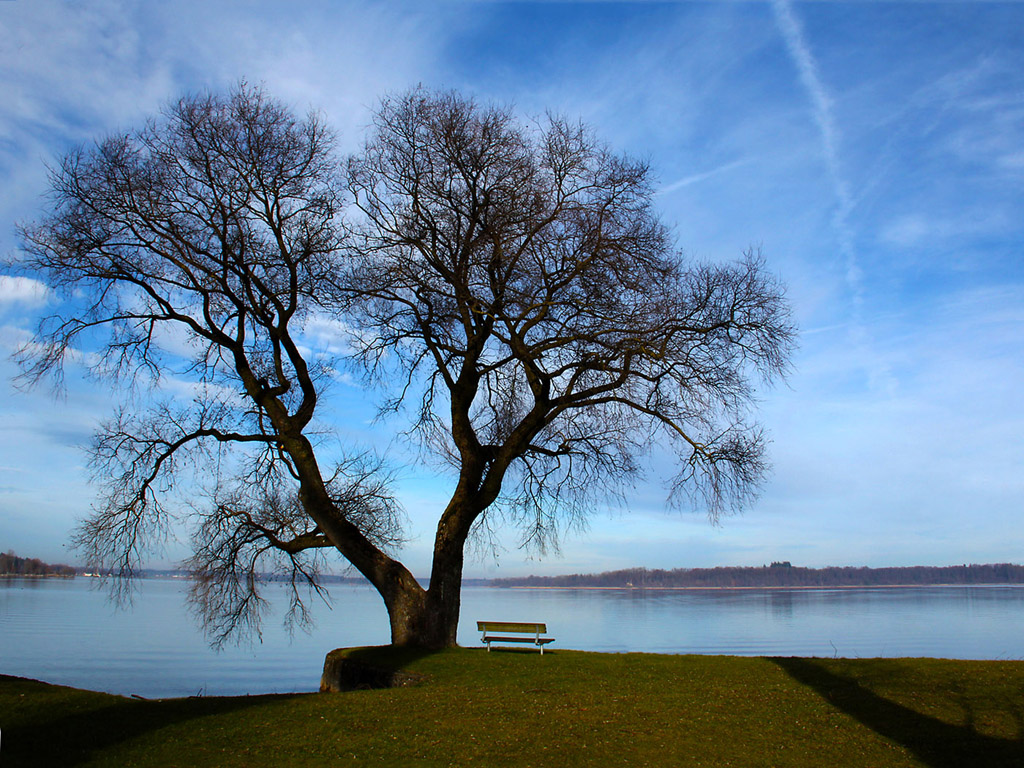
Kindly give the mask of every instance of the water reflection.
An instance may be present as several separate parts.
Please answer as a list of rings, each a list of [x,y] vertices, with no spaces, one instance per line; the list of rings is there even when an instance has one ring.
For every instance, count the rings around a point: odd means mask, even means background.
[[[772,617],[776,619],[785,619],[790,618],[793,614],[793,592],[790,590],[776,590],[768,594],[768,602]]]

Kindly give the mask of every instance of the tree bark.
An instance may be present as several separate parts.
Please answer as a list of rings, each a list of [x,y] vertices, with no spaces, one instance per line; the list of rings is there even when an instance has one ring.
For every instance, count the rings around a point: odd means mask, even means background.
[[[456,646],[460,606],[461,567],[456,571],[450,570],[440,574],[433,573],[429,590],[401,585],[384,597],[389,616],[391,632],[391,643],[396,646],[417,647],[434,650]]]
[[[391,627],[392,645],[438,650],[456,646],[460,602],[458,590],[447,589],[443,592],[431,589],[417,593],[407,590],[399,591],[392,600],[386,600]]]
[[[388,607],[393,645],[420,647],[435,650],[456,646],[461,604],[461,586],[464,562],[464,546],[468,533],[468,525],[464,522],[474,518],[469,509],[452,501],[442,518],[437,530],[429,588],[425,590],[398,584],[391,595],[385,595],[385,602]]]

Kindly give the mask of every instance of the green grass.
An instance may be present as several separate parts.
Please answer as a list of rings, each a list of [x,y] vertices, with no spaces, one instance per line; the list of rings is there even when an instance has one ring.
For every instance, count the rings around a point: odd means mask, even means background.
[[[957,766],[1024,766],[1024,663],[929,660],[834,660],[602,654],[565,651],[529,652],[459,649],[431,655],[396,654],[389,649],[363,649],[350,652],[372,663],[404,667],[429,677],[416,687],[338,693],[142,701],[0,676],[0,766],[323,766],[374,765],[473,766]]]

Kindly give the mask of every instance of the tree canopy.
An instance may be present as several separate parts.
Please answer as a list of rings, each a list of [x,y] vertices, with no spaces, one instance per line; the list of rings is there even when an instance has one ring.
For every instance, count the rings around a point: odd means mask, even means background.
[[[794,337],[783,290],[754,252],[728,265],[694,263],[683,256],[655,208],[651,174],[646,164],[608,150],[586,126],[557,117],[526,123],[508,107],[480,104],[457,93],[419,89],[382,99],[361,152],[340,159],[331,133],[316,114],[302,118],[255,87],[240,86],[228,95],[187,96],[142,128],[69,153],[51,173],[52,207],[48,216],[23,229],[23,267],[68,298],[62,313],[45,319],[21,358],[28,378],[57,374],[73,353],[97,374],[129,385],[143,375],[189,381],[191,397],[157,402],[131,398],[98,435],[91,454],[101,485],[100,503],[76,536],[93,564],[129,575],[175,513],[193,520],[193,605],[217,639],[258,624],[261,601],[257,574],[274,562],[293,577],[293,619],[306,620],[303,586],[316,590],[324,552],[336,551],[378,588],[389,611],[393,643],[439,647],[455,644],[465,546],[475,531],[498,513],[522,526],[524,543],[544,547],[557,535],[557,520],[580,518],[600,499],[623,492],[643,470],[653,446],[672,452],[678,470],[669,490],[674,500],[694,499],[713,516],[750,500],[766,470],[763,432],[750,420],[755,384],[783,374]],[[382,461],[355,451],[330,467],[314,435],[324,384],[339,364],[353,365],[373,383],[382,409],[405,414],[426,455],[451,468],[451,501],[439,511],[430,584],[423,588],[397,558],[401,516]],[[333,319],[351,353],[344,362],[310,353],[303,329],[318,317]],[[180,471],[195,468],[208,493],[187,507],[169,502]],[[82,356],[98,339],[103,351]]]

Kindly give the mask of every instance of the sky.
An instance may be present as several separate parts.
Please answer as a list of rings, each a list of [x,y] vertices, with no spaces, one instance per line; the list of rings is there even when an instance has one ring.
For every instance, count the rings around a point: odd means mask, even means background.
[[[787,381],[759,392],[758,415],[771,438],[772,473],[749,509],[711,525],[702,509],[666,511],[664,477],[656,471],[630,495],[628,510],[595,508],[587,529],[567,531],[557,554],[521,551],[515,531],[499,531],[498,546],[473,549],[465,575],[479,577],[595,572],[628,567],[668,568],[758,566],[778,559],[809,567],[931,565],[1024,561],[1024,61],[1024,2],[791,2],[303,2],[66,2],[7,0],[0,10],[0,253],[17,259],[16,223],[33,221],[45,211],[46,166],[74,147],[135,126],[184,93],[258,83],[300,112],[315,108],[339,133],[343,151],[356,150],[379,97],[414,86],[453,88],[484,102],[509,103],[525,118],[552,111],[585,121],[611,147],[648,161],[658,180],[656,204],[688,257],[721,263],[758,247],[787,287],[800,342]],[[25,276],[1,274],[0,296],[0,549],[53,562],[77,562],[67,539],[97,498],[84,461],[90,436],[117,402],[117,393],[69,368],[66,394],[15,388],[10,353],[28,337],[38,316],[60,309],[47,286]],[[398,482],[410,539],[400,557],[417,575],[427,575],[434,526],[451,483],[410,466]],[[327,419],[343,438],[393,447],[391,425],[368,425],[367,392],[342,385],[332,391]],[[150,562],[171,565],[183,552],[173,541]]]

